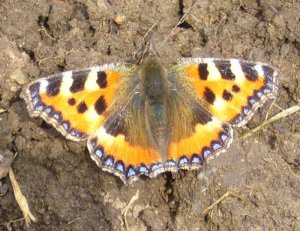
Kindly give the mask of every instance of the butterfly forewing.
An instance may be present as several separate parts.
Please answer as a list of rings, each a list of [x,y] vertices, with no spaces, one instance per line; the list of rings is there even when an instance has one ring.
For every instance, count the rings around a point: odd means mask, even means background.
[[[105,119],[103,114],[115,99],[118,87],[124,76],[129,71],[125,66],[115,65],[98,66],[88,69],[77,71],[70,71],[37,80],[25,87],[21,95],[26,101],[28,110],[32,116],[40,116],[47,122],[51,124],[59,131],[68,138],[76,141],[85,139],[99,129]]]
[[[220,59],[200,58],[190,58],[185,60],[172,69],[177,78],[185,78],[190,81],[199,99],[204,107],[215,116],[221,120],[236,126],[242,126],[250,119],[253,114],[267,99],[275,97],[277,90],[277,81],[278,73],[271,67],[265,64],[233,59],[224,60]]]

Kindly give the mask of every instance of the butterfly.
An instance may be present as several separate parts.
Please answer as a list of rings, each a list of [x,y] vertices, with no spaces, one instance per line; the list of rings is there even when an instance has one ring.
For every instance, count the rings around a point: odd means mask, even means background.
[[[63,135],[68,139],[75,141],[87,140],[87,146],[91,157],[102,170],[112,173],[120,178],[126,185],[135,181],[142,175],[153,177],[166,171],[176,172],[180,169],[197,169],[206,162],[227,150],[233,139],[233,127],[240,127],[246,124],[258,108],[268,100],[276,97],[278,72],[266,64],[235,59],[193,58],[184,58],[167,67],[158,57],[150,56],[140,64],[107,64],[76,71],[69,71],[43,78],[38,79],[23,88],[21,96],[25,101],[30,115],[42,117],[46,122],[52,125]]]

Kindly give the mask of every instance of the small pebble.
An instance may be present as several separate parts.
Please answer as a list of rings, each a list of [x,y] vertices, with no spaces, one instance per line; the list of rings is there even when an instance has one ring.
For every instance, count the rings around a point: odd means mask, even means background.
[[[20,85],[24,85],[26,82],[26,78],[23,72],[19,67],[18,69],[17,69],[11,74],[10,78],[14,80]]]
[[[126,19],[126,16],[124,15],[118,15],[114,18],[114,22],[118,25],[119,25],[123,24]]]
[[[8,150],[0,150],[0,179],[1,179],[6,176],[10,168],[14,157],[13,153]]]

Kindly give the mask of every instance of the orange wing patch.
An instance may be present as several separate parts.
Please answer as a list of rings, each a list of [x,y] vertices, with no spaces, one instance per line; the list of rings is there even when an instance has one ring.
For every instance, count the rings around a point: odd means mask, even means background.
[[[217,155],[223,151],[230,145],[232,138],[232,129],[227,125],[223,123],[217,119],[213,117],[208,123],[204,124],[198,123],[195,127],[194,133],[190,136],[183,139],[177,142],[171,142],[168,152],[168,159],[173,160],[177,162],[180,168],[190,168],[197,167],[205,161]]]
[[[160,154],[155,150],[151,147],[147,148],[137,145],[133,146],[127,142],[123,134],[119,134],[116,136],[107,133],[104,127],[101,127],[94,136],[90,137],[88,144],[88,148],[92,158],[97,164],[100,167],[104,170],[118,175],[125,184],[135,181],[140,174],[144,174],[152,176],[153,174],[157,174],[155,171],[156,168],[162,161]]]
[[[64,135],[68,138],[76,141],[84,139],[95,132],[102,124],[105,118],[103,115],[104,112],[112,103],[119,85],[122,78],[122,73],[114,70],[101,70],[98,66],[94,68],[75,72],[70,71],[38,80],[30,84],[22,93],[22,97],[26,100],[29,110],[33,116],[40,116],[55,127]]]
[[[198,95],[204,107],[215,116],[224,122],[228,122],[234,125],[241,126],[245,124],[251,117],[258,107],[262,105],[268,98],[274,98],[277,89],[276,80],[278,73],[271,68],[261,63],[257,63],[235,60],[193,59],[188,59],[184,65],[179,65],[177,70],[179,78],[183,76],[187,78],[191,81],[195,91]]]

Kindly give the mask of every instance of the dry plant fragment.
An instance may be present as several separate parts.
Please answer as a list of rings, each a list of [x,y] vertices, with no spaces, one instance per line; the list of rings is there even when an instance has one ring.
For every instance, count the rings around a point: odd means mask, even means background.
[[[12,168],[10,168],[9,173],[9,177],[12,185],[15,198],[23,214],[25,220],[26,226],[30,226],[28,225],[32,222],[30,221],[36,222],[37,220],[31,212],[28,205],[26,197],[22,194],[20,187],[17,181],[13,172]]]
[[[122,213],[124,216],[125,225],[127,230],[128,230],[128,225],[127,220],[126,216],[127,218],[127,214],[129,210],[132,206],[135,201],[139,199],[139,190],[137,190],[136,194],[131,198],[127,206],[123,209]]]
[[[270,123],[275,122],[275,121],[288,116],[300,110],[300,106],[298,105],[296,105],[282,111],[269,119],[265,121],[261,124],[258,126],[254,128],[242,135],[240,139],[242,139],[246,138],[250,136],[254,133],[259,130],[264,126]]]
[[[231,196],[238,197],[236,198],[242,199],[238,192],[232,191],[228,191],[225,193],[218,199],[212,204],[203,211],[202,214],[203,215],[205,216],[209,211],[213,209],[213,207],[214,207],[222,201],[228,197]]]

